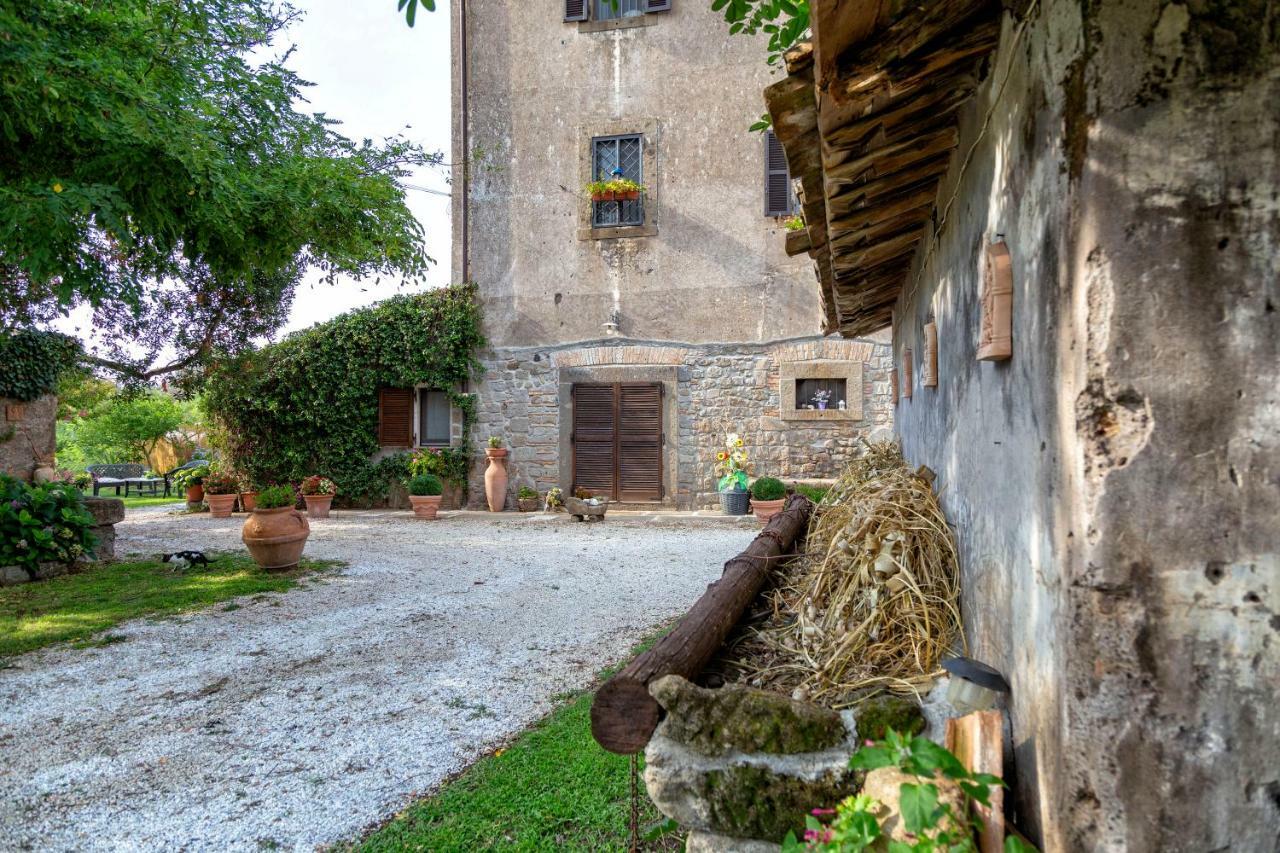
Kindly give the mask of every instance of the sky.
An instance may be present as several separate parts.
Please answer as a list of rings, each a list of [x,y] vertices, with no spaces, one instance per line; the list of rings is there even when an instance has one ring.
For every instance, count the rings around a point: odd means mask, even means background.
[[[449,2],[438,2],[436,12],[419,11],[413,28],[408,27],[394,0],[293,0],[306,16],[285,35],[297,48],[289,64],[302,78],[316,84],[307,91],[309,110],[323,112],[343,122],[338,131],[353,139],[371,138],[376,140],[400,133],[431,151],[443,151],[448,162],[451,130]],[[334,285],[319,283],[319,275],[312,275],[298,289],[288,324],[281,334],[313,325],[356,307],[408,291],[385,279],[382,283],[342,281]],[[422,288],[450,283],[450,198],[413,189],[407,193],[410,207],[425,230],[427,253],[437,261]],[[423,169],[405,183],[448,193],[445,170]]]

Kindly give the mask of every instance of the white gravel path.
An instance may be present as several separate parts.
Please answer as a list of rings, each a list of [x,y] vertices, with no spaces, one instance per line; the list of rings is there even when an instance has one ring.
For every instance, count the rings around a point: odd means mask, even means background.
[[[112,630],[128,640],[96,649],[53,648],[12,659],[0,672],[0,850],[192,850],[305,849],[353,838],[543,715],[555,705],[555,694],[587,685],[600,666],[619,659],[649,628],[685,610],[754,534],[750,529],[615,522],[587,526],[512,514],[415,523],[404,514],[348,513],[313,523],[307,555],[349,561],[349,567],[289,593],[241,599],[234,612],[214,608],[174,619],[132,622]],[[240,518],[178,517],[157,511],[134,512],[118,528],[120,553],[239,548]]]

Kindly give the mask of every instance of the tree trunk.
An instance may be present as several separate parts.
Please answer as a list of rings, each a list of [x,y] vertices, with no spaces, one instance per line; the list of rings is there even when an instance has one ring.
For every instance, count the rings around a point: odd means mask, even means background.
[[[592,736],[604,749],[621,754],[636,753],[646,745],[659,721],[661,707],[648,693],[648,683],[670,673],[693,679],[714,656],[747,607],[754,600],[783,555],[789,554],[795,542],[803,536],[813,505],[802,495],[791,495],[782,511],[775,515],[746,550],[726,563],[721,579],[714,582],[668,635],[635,659],[597,691],[591,711]]]

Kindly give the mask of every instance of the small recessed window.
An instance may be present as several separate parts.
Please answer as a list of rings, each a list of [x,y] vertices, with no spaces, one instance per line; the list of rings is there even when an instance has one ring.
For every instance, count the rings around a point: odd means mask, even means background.
[[[605,181],[622,178],[643,185],[642,155],[643,143],[641,134],[629,134],[596,138],[592,139],[592,180]],[[592,227],[638,226],[644,223],[643,194],[635,198],[592,201]]]
[[[813,378],[809,379],[798,379],[795,384],[796,390],[795,409],[833,410],[838,409],[846,401],[847,380],[843,378]]]
[[[450,442],[451,409],[448,395],[444,390],[419,389],[419,446],[448,446]]]
[[[609,20],[639,16],[644,14],[645,10],[644,0],[595,0],[594,20]]]

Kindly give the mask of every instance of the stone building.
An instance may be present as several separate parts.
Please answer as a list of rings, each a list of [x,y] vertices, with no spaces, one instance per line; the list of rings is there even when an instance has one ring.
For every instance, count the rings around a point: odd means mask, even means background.
[[[933,468],[960,547],[963,613],[970,653],[1004,672],[1010,684],[1012,820],[1047,850],[1275,850],[1280,819],[1280,642],[1280,312],[1280,213],[1280,39],[1269,4],[1050,0],[1005,4],[960,0],[902,4],[814,0],[813,41],[787,56],[789,76],[768,88],[767,101],[793,173],[801,183],[806,226],[829,324],[854,337],[892,322],[898,433],[909,461]]]
[[[490,351],[481,355],[488,371],[478,385],[478,437],[501,435],[510,449],[511,487],[583,487],[621,501],[691,507],[714,502],[713,455],[726,430],[742,433],[755,457],[755,473],[790,478],[832,477],[865,433],[890,426],[887,338],[823,339],[809,261],[785,255],[782,219],[795,208],[784,158],[776,139],[747,131],[763,110],[760,93],[772,72],[760,62],[761,43],[730,35],[707,1],[670,0],[564,0],[558,3],[475,0],[456,6],[454,18],[454,206],[454,272],[479,284]],[[424,415],[443,399],[424,388],[415,403],[416,444],[448,440],[450,417],[440,409],[431,430]],[[646,188],[638,200],[593,201],[584,185],[603,176],[630,178]],[[475,465],[472,504],[483,501],[483,465]],[[827,410],[809,409],[818,390],[832,394]]]

